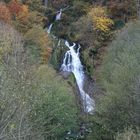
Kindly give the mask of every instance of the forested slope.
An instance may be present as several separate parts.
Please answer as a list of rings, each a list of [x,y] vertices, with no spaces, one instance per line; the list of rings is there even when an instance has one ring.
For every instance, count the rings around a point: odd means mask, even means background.
[[[44,0],[0,0],[0,140],[82,140],[140,140],[140,134],[140,63],[140,24],[139,17],[140,13],[139,9],[140,5],[139,1],[135,0]],[[67,62],[66,51],[70,53],[69,49],[77,55],[78,62],[75,67],[80,65],[80,70],[78,69],[74,74],[77,75],[80,84],[82,88],[78,88],[77,80],[71,72],[65,73],[61,70],[61,66],[64,61]],[[90,114],[84,111],[80,97],[79,90],[87,92],[95,102],[95,106],[94,111]],[[70,49],[71,44],[76,44],[76,48]],[[47,31],[52,23],[52,27],[50,32]],[[69,61],[72,61],[72,55],[69,55]],[[81,71],[80,75],[76,72]],[[59,19],[55,18],[59,15]],[[84,85],[81,84],[84,80]],[[65,42],[67,39],[67,45]]]
[[[103,126],[107,134],[107,138],[109,135],[115,135],[120,132],[127,131],[128,129],[128,132],[126,132],[126,138],[123,135],[124,138],[119,137],[118,139],[129,139],[129,137],[132,137],[132,139],[139,139],[139,137],[135,138],[134,134],[131,132],[137,132],[139,133],[137,129],[139,129],[140,123],[140,89],[139,72],[140,68],[139,61],[140,57],[139,53],[140,45],[140,22],[133,22],[128,24],[127,24],[125,28],[117,33],[117,37],[116,38],[110,45],[107,52],[102,65],[101,67],[99,84],[101,84],[103,89],[103,94],[99,101],[97,105],[97,114],[95,115],[95,119],[99,125]]]

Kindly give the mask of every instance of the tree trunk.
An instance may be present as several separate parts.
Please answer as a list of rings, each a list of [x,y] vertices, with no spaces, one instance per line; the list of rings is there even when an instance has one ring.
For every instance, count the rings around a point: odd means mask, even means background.
[[[136,0],[137,12],[137,16],[139,20],[140,18],[140,0]]]

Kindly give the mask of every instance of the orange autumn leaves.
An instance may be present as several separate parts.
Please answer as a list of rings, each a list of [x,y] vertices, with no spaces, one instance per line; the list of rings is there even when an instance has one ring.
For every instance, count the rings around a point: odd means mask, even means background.
[[[8,8],[11,14],[15,16],[19,15],[20,12],[22,12],[22,6],[18,1],[14,0],[11,1],[10,3],[9,1]]]
[[[25,17],[28,15],[28,6],[27,6],[23,4],[22,4],[16,0],[14,0],[10,1],[7,5],[5,3],[1,2],[0,3],[0,20],[5,21],[3,22],[10,23],[12,19],[12,18]]]
[[[4,3],[0,2],[0,20],[1,20],[5,22],[9,23],[11,19],[11,15],[8,8],[7,7]]]
[[[9,10],[12,15],[13,16],[22,20],[23,20],[27,17],[28,17],[29,12],[28,7],[27,5],[22,4],[16,0],[12,0],[8,5]]]
[[[49,47],[50,45],[49,37],[48,37],[46,32],[44,31],[41,23],[43,18],[39,15],[41,14],[35,10],[34,11],[30,10],[29,11],[28,5],[26,5],[22,4],[19,0],[12,0],[8,3],[0,2],[0,21],[10,24],[16,28],[19,32],[21,32],[24,37],[24,41],[26,42],[33,43],[34,47],[39,47],[39,48],[41,51],[41,59],[44,63],[48,62],[52,49]]]

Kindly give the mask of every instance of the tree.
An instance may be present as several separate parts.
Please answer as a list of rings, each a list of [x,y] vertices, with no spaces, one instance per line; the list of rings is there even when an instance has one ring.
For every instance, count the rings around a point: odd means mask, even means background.
[[[32,65],[29,60],[30,56],[25,49],[25,45],[22,36],[10,26],[4,23],[0,23],[0,47],[2,51],[1,55],[0,64],[0,139],[5,140],[11,139],[28,140],[35,140],[52,139],[56,138],[62,140],[66,130],[74,129],[77,125],[76,118],[77,109],[74,102],[74,96],[70,87],[67,82],[63,81],[60,76],[57,76],[55,71],[51,68],[45,65],[40,65],[36,64]]]
[[[25,33],[35,25],[41,25],[43,28],[43,20],[46,18],[42,15],[44,14],[40,12],[39,9],[31,9],[30,4],[32,3],[30,3],[31,1],[24,2],[22,3],[17,0],[13,0],[9,2],[8,5],[10,12],[13,17],[13,22],[15,26],[20,32]],[[38,1],[33,1],[35,2],[32,1],[33,3],[32,7],[34,4],[34,2],[36,3]],[[36,6],[41,6],[38,4],[39,3],[35,4]],[[41,1],[40,2],[41,4]],[[26,4],[23,4],[24,3]]]
[[[138,129],[138,133],[134,133],[136,132],[134,130],[129,128],[127,131],[127,129],[122,133],[117,134],[116,139],[117,140],[129,140],[127,139],[135,140],[139,140],[140,138],[140,134]]]
[[[10,12],[13,16],[17,16],[22,10],[22,4],[16,0],[12,0],[8,3],[8,7]]]
[[[102,7],[94,7],[96,8],[92,8],[89,14],[89,15],[92,19],[94,31],[95,29],[98,33],[98,30],[101,34],[103,33],[107,34],[105,35],[109,34],[109,33],[111,29],[112,24],[113,26],[113,20],[111,20],[108,16],[106,12],[106,8]]]
[[[94,71],[94,68],[97,63],[98,63],[97,60],[95,60],[97,57],[98,51],[100,48],[105,46],[105,42],[110,41],[113,34],[112,29],[112,28],[114,24],[113,20],[108,17],[107,10],[105,7],[97,6],[96,7],[86,8],[89,9],[87,8],[91,9],[87,12],[87,15],[84,15],[81,17],[75,22],[73,22],[69,28],[70,28],[68,34],[68,38],[73,41],[80,43],[84,51],[82,51],[82,58],[83,62],[86,67],[86,71],[90,74]]]
[[[140,27],[140,23],[139,22],[133,23],[131,23],[120,32],[118,34],[117,38],[112,43],[108,51],[108,53],[104,60],[100,73],[101,73],[100,81],[104,89],[104,94],[100,100],[97,105],[97,120],[96,120],[99,124],[103,126],[103,128],[110,132],[110,135],[116,135],[116,132],[121,132],[126,128],[132,127],[135,130],[140,127],[140,109],[139,111],[140,105],[140,93],[139,91],[140,87],[139,72],[140,68],[138,64],[139,64],[139,60],[140,40],[139,36],[140,32],[139,27]]]
[[[79,18],[85,15],[86,15],[86,13],[90,10],[90,6],[88,2],[80,1],[79,0],[73,1],[64,1],[64,3],[61,1],[53,0],[55,1],[49,2],[54,4],[51,5],[53,10],[52,12],[52,16],[50,17],[49,15],[51,14],[48,14],[49,19],[51,19],[50,23],[51,22],[54,21],[52,17],[55,17],[57,11],[61,9],[61,7],[64,11],[62,13],[62,17],[61,21],[57,21],[55,22],[55,26],[53,28],[54,34],[62,38],[68,38],[69,34],[71,34],[70,32],[72,23],[76,22]],[[56,3],[61,3],[60,5]],[[61,30],[58,29],[62,28],[61,29]],[[68,3],[70,4],[67,4]]]
[[[27,5],[22,5],[20,13],[19,13],[17,18],[19,18],[17,19],[24,21],[22,20],[26,20],[26,19],[29,15],[29,10]]]
[[[11,19],[11,16],[9,10],[4,3],[0,2],[0,20],[1,20],[5,22],[10,23]]]
[[[29,67],[25,63],[27,59],[26,59],[23,47],[23,39],[20,34],[11,27],[11,26],[4,23],[0,22],[0,45],[1,53],[0,66],[1,70],[0,71],[1,75],[0,86],[0,117],[0,139],[6,140],[9,139],[16,139],[14,138],[23,139],[23,138],[27,139],[31,133],[31,126],[27,118],[31,108],[30,103],[32,102],[25,101],[26,96],[29,92],[31,88],[30,87],[28,82],[30,81],[31,76],[29,73]]]
[[[38,118],[41,120],[36,124],[34,129],[44,136],[45,139],[56,139],[63,140],[65,135],[66,131],[73,130],[77,129],[77,115],[76,117],[77,110],[74,102],[75,100],[73,95],[72,90],[67,83],[62,80],[61,77],[56,75],[55,71],[47,66],[45,66],[45,65],[38,68],[36,73],[37,77],[37,81],[35,84],[35,90],[37,94],[41,97],[40,103],[36,106],[34,111],[33,112],[32,117],[33,123]]]
[[[33,44],[40,48],[41,52],[40,52],[42,60],[42,61],[46,63],[47,62],[48,62],[51,52],[52,49],[50,47],[50,43],[51,43],[47,34],[46,32],[45,34],[45,32],[41,26],[32,26],[34,27],[29,30],[28,31],[25,35],[25,36],[27,43]]]
[[[28,5],[28,6],[31,11],[38,11],[40,13],[44,13],[45,9],[45,7],[43,5],[41,0],[23,0],[23,3],[27,5]]]
[[[125,22],[129,21],[127,20],[136,16],[136,1],[134,0],[120,0],[122,1],[118,0],[107,0],[108,9],[110,14],[112,18],[116,19],[119,18],[117,19],[121,19]]]
[[[54,0],[47,0],[47,3],[48,6],[58,10],[58,9],[63,8],[67,6],[69,6],[70,2],[70,0],[58,0],[60,1]],[[45,3],[46,0],[44,0],[44,5]]]

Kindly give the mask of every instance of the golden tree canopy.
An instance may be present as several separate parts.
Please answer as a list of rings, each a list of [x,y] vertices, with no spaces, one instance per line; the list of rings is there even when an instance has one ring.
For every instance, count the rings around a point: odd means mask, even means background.
[[[114,24],[112,19],[109,18],[106,13],[106,8],[100,7],[95,7],[94,9],[93,7],[89,13],[89,17],[90,16],[93,22],[94,26],[95,29],[103,32],[107,32],[110,31],[110,27]]]

